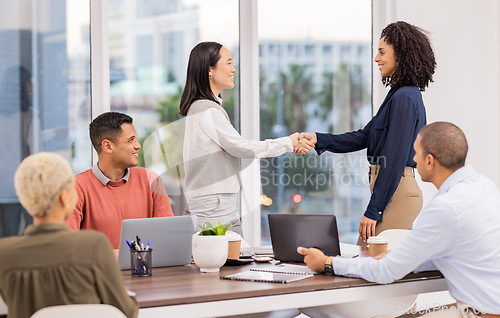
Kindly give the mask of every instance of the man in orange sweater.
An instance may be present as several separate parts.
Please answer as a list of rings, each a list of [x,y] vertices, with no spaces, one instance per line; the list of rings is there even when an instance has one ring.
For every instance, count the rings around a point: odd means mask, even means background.
[[[94,229],[106,234],[114,248],[118,250],[122,223],[124,219],[173,216],[173,213],[162,180],[157,174],[147,169],[138,167],[138,151],[141,147],[137,139],[137,134],[130,116],[115,112],[108,112],[100,115],[93,120],[89,126],[90,139],[98,155],[98,162],[90,169],[77,175],[75,179],[79,198],[74,212],[65,223],[74,229]]]

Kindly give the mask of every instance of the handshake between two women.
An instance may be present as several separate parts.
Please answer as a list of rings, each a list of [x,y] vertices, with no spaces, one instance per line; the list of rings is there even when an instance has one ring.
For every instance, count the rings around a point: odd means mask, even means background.
[[[314,133],[303,133],[305,132],[299,133],[297,132],[289,136],[291,138],[293,145],[293,152],[298,155],[303,155],[309,152],[316,145],[317,141],[316,134]]]

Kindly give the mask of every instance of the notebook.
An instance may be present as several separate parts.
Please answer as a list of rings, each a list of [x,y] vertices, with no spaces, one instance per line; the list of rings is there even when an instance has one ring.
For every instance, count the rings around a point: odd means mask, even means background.
[[[336,218],[334,215],[317,215],[295,214],[269,214],[268,217],[271,240],[274,254],[274,258],[283,262],[303,262],[304,257],[297,252],[297,247],[300,246],[309,248],[314,247],[319,249],[329,256],[335,256],[340,255],[340,249],[338,232]]]
[[[263,282],[278,283],[288,283],[304,279],[313,276],[313,274],[300,274],[300,275],[280,273],[265,272],[255,271],[247,271],[225,276],[220,276],[221,279],[233,280],[244,281]]]
[[[173,216],[171,217],[128,219],[122,221],[122,225],[119,250],[118,262],[122,270],[131,269],[130,252],[126,240],[130,241],[135,240],[137,235],[145,245],[151,240],[152,256],[152,266],[155,267],[186,265],[191,263],[192,247],[192,236],[195,232],[196,221],[196,217],[188,216]]]
[[[318,272],[314,272],[310,270],[307,266],[303,265],[291,264],[281,263],[275,264],[277,265],[262,266],[251,268],[250,271],[269,272],[274,273],[289,274],[298,275],[302,275],[319,274]]]

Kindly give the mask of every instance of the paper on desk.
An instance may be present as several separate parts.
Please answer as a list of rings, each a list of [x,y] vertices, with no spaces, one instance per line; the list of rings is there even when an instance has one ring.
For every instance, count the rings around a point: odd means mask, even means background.
[[[361,253],[361,247],[357,245],[350,244],[344,243],[340,243],[341,255],[341,257],[346,258],[351,258],[359,256]]]

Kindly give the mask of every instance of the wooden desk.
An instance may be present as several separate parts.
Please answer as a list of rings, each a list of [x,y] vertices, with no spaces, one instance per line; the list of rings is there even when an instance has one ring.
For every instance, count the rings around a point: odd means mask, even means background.
[[[125,283],[128,289],[137,293],[136,298],[141,308],[139,314],[139,318],[158,317],[209,317],[269,311],[284,309],[343,303],[368,299],[382,298],[447,290],[447,285],[442,275],[438,272],[428,272],[408,275],[401,280],[391,284],[383,285],[368,282],[362,279],[356,279],[336,276],[332,277],[320,274],[313,277],[287,284],[233,281],[219,279],[219,273],[200,273],[196,265],[160,268],[153,268],[153,277],[132,277],[129,270],[122,272]],[[237,267],[222,267],[220,275],[226,275],[248,270],[253,266],[266,266],[266,264],[255,264]],[[6,314],[7,309],[0,298],[0,315]]]
[[[123,275],[127,288],[137,293],[136,298],[141,307],[139,317],[209,317],[269,311],[292,308],[316,306],[343,303],[360,300],[381,298],[447,290],[447,285],[440,272],[428,272],[408,275],[403,279],[392,284],[382,285],[368,282],[362,279],[320,275],[287,284],[233,281],[219,279],[219,273],[200,273],[196,265],[165,268],[154,268],[152,277],[132,277],[128,271],[124,271]],[[248,270],[253,266],[266,266],[257,264],[238,267],[222,267],[220,275],[226,275]]]

